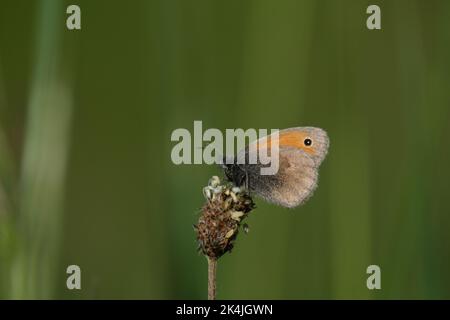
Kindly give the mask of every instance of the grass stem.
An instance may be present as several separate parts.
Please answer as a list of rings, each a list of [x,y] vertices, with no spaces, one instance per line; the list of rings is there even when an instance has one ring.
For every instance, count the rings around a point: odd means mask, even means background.
[[[216,298],[216,279],[217,263],[217,259],[213,258],[207,257],[208,263],[208,300],[215,300]]]

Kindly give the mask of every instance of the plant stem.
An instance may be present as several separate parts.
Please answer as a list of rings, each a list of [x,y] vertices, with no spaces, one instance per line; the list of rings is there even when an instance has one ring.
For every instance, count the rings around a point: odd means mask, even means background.
[[[217,263],[217,259],[213,258],[207,257],[208,263],[208,300],[215,300],[216,298],[216,277]]]

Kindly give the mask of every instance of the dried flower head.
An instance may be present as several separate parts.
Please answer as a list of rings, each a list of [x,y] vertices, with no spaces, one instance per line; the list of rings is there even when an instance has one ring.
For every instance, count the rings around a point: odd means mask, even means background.
[[[198,224],[194,226],[197,233],[197,238],[199,246],[199,250],[208,257],[212,259],[217,259],[227,252],[231,252],[242,222],[247,216],[249,212],[255,208],[255,204],[247,191],[241,189],[231,184],[222,185],[219,178],[213,175],[208,184],[203,190],[204,195],[207,200],[202,209]]]

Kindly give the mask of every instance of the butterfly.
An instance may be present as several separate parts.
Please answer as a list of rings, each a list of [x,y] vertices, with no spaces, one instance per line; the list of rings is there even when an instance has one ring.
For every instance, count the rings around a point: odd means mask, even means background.
[[[259,162],[251,164],[247,162],[243,163],[238,162],[236,157],[221,164],[226,178],[236,186],[247,189],[251,194],[255,194],[268,202],[288,208],[293,208],[302,204],[311,197],[318,184],[319,167],[327,155],[329,146],[329,139],[327,134],[323,129],[314,127],[295,127],[278,131],[277,135],[272,134],[261,138],[251,143],[241,151],[247,157],[263,148],[265,152],[270,153],[272,141],[278,141],[279,163],[278,172],[272,175],[261,175],[261,168],[265,166]]]

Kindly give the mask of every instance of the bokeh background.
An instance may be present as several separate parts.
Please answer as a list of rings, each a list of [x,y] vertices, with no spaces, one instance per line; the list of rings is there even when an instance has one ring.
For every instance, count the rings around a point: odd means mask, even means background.
[[[119,299],[206,299],[206,259],[197,253],[193,227],[204,199],[201,190],[211,175],[221,173],[216,167],[204,165],[175,166],[170,159],[172,129],[193,128],[193,120],[202,120],[205,128],[281,128],[310,125],[326,128],[332,141],[329,156],[322,165],[320,183],[314,197],[305,205],[292,211],[257,201],[258,209],[249,216],[250,234],[240,234],[235,250],[218,261],[218,299],[262,298],[269,299],[359,299],[450,298],[450,205],[448,199],[450,174],[449,127],[450,85],[450,2],[445,0],[398,0],[394,1],[336,0],[257,0],[209,1],[160,0],[105,1],[0,0],[0,298]],[[366,27],[366,7],[372,3],[382,7],[382,31],[369,31]],[[77,263],[82,269],[82,291],[66,290],[66,266]],[[82,12],[82,31],[68,31],[65,26],[67,5],[78,4]],[[373,263],[382,267],[382,290],[368,291],[366,268]]]

